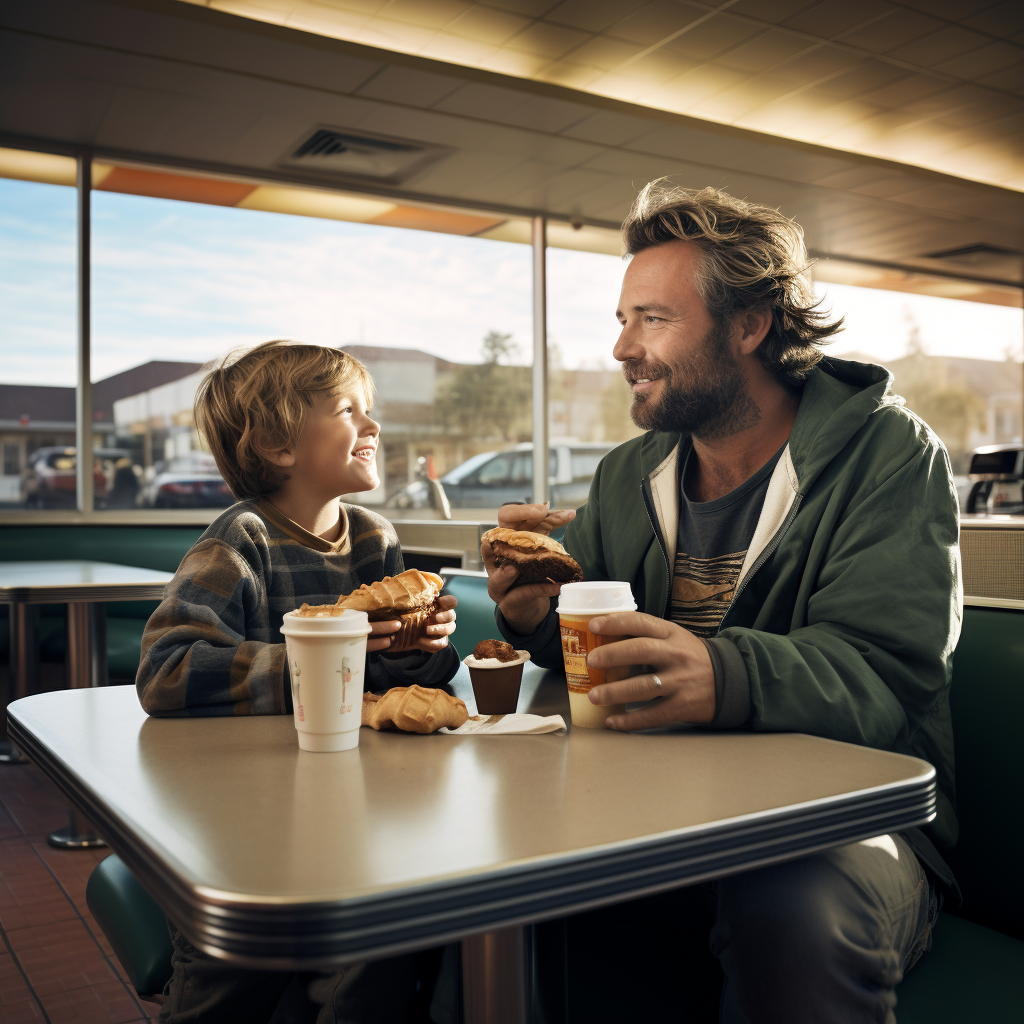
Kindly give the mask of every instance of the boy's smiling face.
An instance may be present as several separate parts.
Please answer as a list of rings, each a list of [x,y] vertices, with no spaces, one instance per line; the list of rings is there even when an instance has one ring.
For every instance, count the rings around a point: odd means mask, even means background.
[[[380,428],[378,423],[369,416],[365,394],[328,393],[316,396],[299,439],[286,453],[292,457],[280,463],[288,474],[292,488],[300,487],[328,500],[344,494],[375,489],[380,483],[375,460]]]

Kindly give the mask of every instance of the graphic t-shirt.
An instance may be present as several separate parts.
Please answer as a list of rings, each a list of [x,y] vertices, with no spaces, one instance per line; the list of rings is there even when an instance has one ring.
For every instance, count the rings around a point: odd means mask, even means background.
[[[760,470],[733,491],[713,501],[693,502],[686,494],[687,483],[697,466],[692,447],[680,472],[680,511],[669,618],[702,638],[713,637],[732,601],[739,575],[762,509],[771,475],[783,451],[784,445]]]

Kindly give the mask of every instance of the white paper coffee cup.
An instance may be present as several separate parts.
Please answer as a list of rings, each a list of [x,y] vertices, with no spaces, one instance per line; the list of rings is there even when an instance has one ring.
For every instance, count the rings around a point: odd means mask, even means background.
[[[358,745],[363,691],[367,636],[371,631],[366,612],[345,609],[337,615],[305,616],[292,612],[284,614],[281,632],[285,635],[291,683],[294,722],[300,748],[307,751],[330,752],[352,749]]]
[[[632,673],[629,665],[601,671],[588,665],[588,654],[599,646],[625,638],[618,637],[605,638],[590,631],[590,619],[599,615],[635,610],[637,606],[628,583],[620,581],[586,581],[562,585],[557,606],[572,725],[588,728],[603,728],[608,717],[625,712],[625,704],[599,706],[590,702],[589,692],[594,686],[626,678]]]

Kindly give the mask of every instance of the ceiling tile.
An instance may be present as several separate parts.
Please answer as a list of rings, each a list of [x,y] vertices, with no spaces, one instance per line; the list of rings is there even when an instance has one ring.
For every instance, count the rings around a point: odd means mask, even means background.
[[[552,8],[554,0],[487,0],[489,6],[507,10],[533,18],[542,16]]]
[[[831,39],[850,31],[894,10],[894,5],[886,0],[859,0],[855,3],[851,3],[847,0],[824,0],[800,12],[785,20],[785,26],[825,39]]]
[[[415,106],[428,107],[462,86],[461,80],[446,76],[393,65],[388,66],[357,90],[355,94]]]
[[[603,70],[592,66],[578,63],[568,60],[562,60],[547,64],[537,75],[539,79],[569,88],[586,91],[604,74]]]
[[[659,91],[667,95],[678,96],[688,110],[690,104],[747,80],[752,76],[748,74],[724,67],[705,65],[697,71],[665,84]]]
[[[647,0],[567,0],[548,12],[544,19],[552,22],[591,32],[603,32],[610,26],[622,20],[633,10],[643,5]]]
[[[511,48],[554,58],[561,57],[568,51],[590,39],[588,34],[575,30],[545,23],[535,23],[509,41],[507,45]]]
[[[618,22],[608,31],[609,35],[648,46],[656,44],[706,15],[706,11],[670,0],[652,0],[637,11]]]
[[[464,0],[391,0],[381,13],[385,18],[407,24],[417,25],[428,28],[441,29],[448,25],[455,19],[469,11],[473,4]]]
[[[589,116],[592,112],[592,107],[541,96],[528,96],[518,105],[504,113],[500,119],[506,123],[550,133],[558,133]]]
[[[727,14],[717,14],[710,19],[696,26],[675,39],[665,44],[668,49],[693,59],[707,60],[724,50],[740,43],[766,30],[746,20],[734,17]]]
[[[524,94],[513,89],[476,82],[465,82],[460,89],[437,102],[435,109],[450,113],[488,120],[501,119],[508,113],[524,102]]]
[[[770,29],[765,32],[736,46],[720,56],[716,62],[748,71],[759,72],[765,71],[790,60],[798,54],[816,47],[801,36],[778,29]]]
[[[945,26],[937,31],[910,43],[885,51],[888,56],[926,67],[934,67],[939,64],[984,46],[989,40],[983,35],[959,26]]]
[[[659,94],[664,87],[651,82],[645,78],[629,74],[627,68],[627,73],[607,72],[593,86],[599,93],[608,97],[646,106],[658,107],[662,104],[651,99],[654,95]],[[664,109],[676,110],[677,108],[670,103]]]
[[[207,5],[214,9],[244,17],[249,17],[273,23],[284,24],[291,11],[298,3],[292,4],[290,9],[269,0],[220,0],[209,0]]]
[[[578,202],[590,192],[609,184],[608,176],[596,171],[584,169],[575,169],[550,175],[521,192],[511,192],[512,202],[522,202],[527,192],[542,200],[543,207],[561,209],[568,211],[578,206]]]
[[[959,21],[992,5],[992,0],[902,0],[904,6],[917,9],[925,13],[954,22]]]
[[[803,84],[814,82],[820,78],[833,77],[845,70],[865,64],[869,59],[826,44],[817,47],[786,62],[773,70],[775,74],[796,80]]]
[[[778,23],[811,6],[815,0],[774,0],[770,3],[765,3],[765,0],[739,0],[728,9],[735,14],[745,15],[763,21]]]
[[[464,36],[495,45],[500,45],[508,40],[511,36],[525,28],[531,22],[527,18],[504,12],[491,10],[477,4],[463,15],[452,22],[446,27],[446,31],[454,35]]]
[[[995,89],[1017,92],[1024,90],[1024,67],[1018,66],[1014,68],[1007,69],[981,79],[981,83]]]
[[[552,63],[549,58],[516,50],[504,49],[497,49],[487,61],[486,69],[498,73],[524,78],[530,78],[538,74]]]
[[[639,45],[602,37],[592,39],[574,50],[571,56],[573,61],[591,65],[606,70],[612,70],[638,54],[643,49]]]
[[[629,74],[644,78],[653,83],[666,83],[701,66],[700,62],[691,61],[662,47],[631,63],[623,70]]]
[[[367,22],[367,15],[351,11],[339,10],[318,3],[298,2],[287,16],[281,19],[265,19],[279,21],[289,28],[343,38],[358,31]],[[238,10],[229,10],[228,13],[243,14]],[[253,15],[264,21],[263,15]]]
[[[815,86],[815,90],[825,94],[840,96],[847,98],[857,97],[867,92],[884,87],[907,77],[912,73],[902,68],[877,60],[872,61],[850,69]]]
[[[996,41],[971,52],[938,65],[935,69],[961,78],[975,80],[1006,68],[1024,65],[1024,48],[1007,43]]]
[[[500,51],[493,45],[443,31],[431,32],[430,37],[420,46],[416,53],[421,56],[450,63],[481,67],[488,67],[492,56]]]
[[[608,111],[597,111],[587,118],[565,130],[562,134],[569,137],[602,144],[608,146],[622,146],[650,131],[651,122],[644,118]]]
[[[1002,38],[1014,32],[1024,30],[1024,5],[1018,0],[1006,0],[969,17],[963,18],[963,24],[974,29]]]
[[[919,100],[929,98],[950,88],[950,81],[927,74],[911,72],[889,84],[861,94],[859,98],[872,103],[891,108],[902,107]]]
[[[911,10],[896,9],[892,13],[864,28],[854,30],[844,35],[843,42],[877,53],[883,53],[897,46],[903,45],[943,27],[943,22]]]
[[[792,84],[789,80],[770,75],[757,75],[738,84],[720,91],[709,97],[690,109],[697,116],[707,116],[717,120],[725,120],[732,121],[751,111],[765,106],[778,98],[792,91]]]

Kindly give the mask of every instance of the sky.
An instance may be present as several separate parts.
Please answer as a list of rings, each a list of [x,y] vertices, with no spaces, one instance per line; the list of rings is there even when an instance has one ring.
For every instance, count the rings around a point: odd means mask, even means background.
[[[418,348],[457,362],[478,360],[481,340],[490,329],[512,334],[524,363],[531,357],[531,250],[525,245],[100,192],[93,194],[93,378],[97,380],[151,359],[208,360],[230,350],[280,336],[333,346],[356,343]],[[64,187],[0,179],[0,383],[75,384],[75,191]],[[917,319],[927,351],[1001,360],[1008,346],[1019,352],[1024,328],[1021,310],[837,285],[818,286],[820,295],[848,324],[832,351],[866,353],[882,361],[904,354],[911,318]],[[614,367],[611,350],[619,330],[614,314],[625,263],[615,257],[553,249],[548,254],[549,335],[566,367]]]

